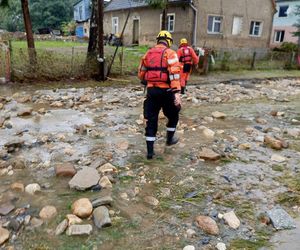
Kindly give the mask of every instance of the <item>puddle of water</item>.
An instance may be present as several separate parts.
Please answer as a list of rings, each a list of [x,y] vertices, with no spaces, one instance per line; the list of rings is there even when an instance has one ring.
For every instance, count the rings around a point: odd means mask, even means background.
[[[298,218],[294,220],[297,228],[292,230],[285,230],[277,232],[271,239],[270,241],[272,245],[272,250],[299,250],[300,248],[300,218]],[[267,250],[266,248],[262,248],[261,250]]]

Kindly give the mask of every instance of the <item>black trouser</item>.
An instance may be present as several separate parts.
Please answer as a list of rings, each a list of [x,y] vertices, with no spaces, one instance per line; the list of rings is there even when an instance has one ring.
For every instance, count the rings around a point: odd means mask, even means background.
[[[165,89],[154,87],[147,89],[147,98],[144,102],[144,115],[147,120],[146,129],[146,141],[155,141],[155,139],[158,127],[158,118],[161,107],[164,114],[168,119],[167,126],[167,131],[175,131],[178,123],[180,107],[175,106],[174,101],[174,93],[167,89]]]

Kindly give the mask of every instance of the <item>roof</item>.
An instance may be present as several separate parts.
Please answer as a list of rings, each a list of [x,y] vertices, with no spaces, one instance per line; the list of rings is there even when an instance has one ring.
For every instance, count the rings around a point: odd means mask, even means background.
[[[111,11],[123,9],[135,8],[140,7],[144,7],[149,5],[143,0],[113,0],[105,7],[105,11]]]
[[[105,12],[119,10],[124,9],[135,8],[144,7],[148,6],[148,2],[147,4],[145,0],[111,0],[109,4],[106,6],[104,10]],[[167,0],[170,2],[168,3],[183,2],[188,3],[192,1],[190,0]]]

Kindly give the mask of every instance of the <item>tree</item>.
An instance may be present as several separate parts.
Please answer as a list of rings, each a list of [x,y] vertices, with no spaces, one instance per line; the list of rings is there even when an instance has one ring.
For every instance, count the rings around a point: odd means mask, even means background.
[[[295,24],[293,26],[297,28],[297,31],[293,33],[293,35],[298,37],[298,54],[300,54],[300,18],[299,18]],[[294,13],[296,16],[300,17],[300,9],[300,5],[297,5],[295,10]]]
[[[73,6],[74,0],[63,0],[65,1],[57,0],[50,0],[52,1],[44,0],[30,0],[31,5],[30,6],[30,11],[32,19],[33,29],[35,31],[41,28],[46,28],[59,29],[63,23],[67,23],[71,21],[73,16]]]
[[[146,0],[147,3],[153,8],[158,9],[162,9],[162,15],[161,26],[162,30],[166,30],[167,28],[167,14],[168,0]]]
[[[32,25],[29,11],[28,0],[21,0],[22,11],[23,15],[24,23],[26,34],[28,48],[29,60],[31,65],[35,65],[36,63],[36,53],[35,49],[33,33],[32,29]],[[3,7],[8,7],[11,0],[0,0],[0,6]]]

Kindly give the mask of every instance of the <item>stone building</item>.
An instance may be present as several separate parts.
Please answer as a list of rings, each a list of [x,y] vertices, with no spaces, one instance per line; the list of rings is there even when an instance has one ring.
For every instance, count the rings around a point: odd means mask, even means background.
[[[269,47],[272,31],[273,16],[276,11],[274,0],[193,0],[169,0],[167,12],[167,23],[168,29],[172,34],[174,39],[174,43],[178,44],[180,39],[184,37],[188,39],[190,43],[196,46],[201,47],[205,46],[218,49],[246,49],[265,50]],[[124,45],[138,44],[142,45],[144,44],[151,45],[155,43],[155,38],[161,27],[161,10],[152,8],[142,0],[113,0],[106,6],[104,16],[104,29],[105,33],[121,33],[127,16],[130,9],[130,16],[124,34]]]

